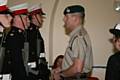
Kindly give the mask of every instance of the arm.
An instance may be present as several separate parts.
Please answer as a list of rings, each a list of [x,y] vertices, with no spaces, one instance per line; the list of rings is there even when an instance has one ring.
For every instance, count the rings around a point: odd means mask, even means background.
[[[120,79],[119,74],[120,67],[119,60],[117,57],[119,55],[115,56],[114,55],[112,56],[108,59],[106,71],[105,80],[116,80]]]
[[[59,73],[61,69],[59,67],[57,68],[52,70],[51,73],[51,80],[60,80]]]
[[[67,69],[63,71],[62,72],[63,76],[66,77],[75,76],[76,74],[81,72],[83,68],[84,61],[80,61],[82,60],[76,58],[71,66]]]
[[[84,46],[84,41],[78,37],[78,38],[75,39],[72,45],[72,48],[73,56],[71,57],[75,58],[73,60],[73,64],[67,69],[63,71],[62,70],[62,74],[66,77],[73,76],[77,74],[77,73],[81,73],[83,70],[84,62],[85,54],[85,50],[83,44]]]

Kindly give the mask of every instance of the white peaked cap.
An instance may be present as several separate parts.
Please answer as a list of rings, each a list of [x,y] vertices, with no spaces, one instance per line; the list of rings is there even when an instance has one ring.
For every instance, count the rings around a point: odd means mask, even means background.
[[[23,4],[16,5],[12,7],[10,7],[10,10],[13,11],[24,9],[28,9],[28,4],[27,3],[23,3]]]
[[[17,15],[21,14],[28,13],[28,4],[27,3],[23,3],[23,4],[16,5],[12,7],[10,7],[10,9],[13,13],[13,14]]]
[[[0,6],[6,5],[8,1],[9,0],[0,0]]]
[[[120,24],[117,24],[115,27],[115,29],[120,30]]]
[[[36,10],[41,9],[41,3],[33,5],[32,5],[28,8],[29,12],[35,11]]]
[[[119,36],[118,35],[120,36],[120,23],[118,24],[117,24],[114,26],[115,27],[109,30],[112,34]]]
[[[42,15],[46,15],[45,14],[42,9],[41,4],[40,2],[39,4],[37,4],[30,6],[28,10],[29,10],[30,15],[37,14],[41,13]]]
[[[7,0],[0,0],[0,12],[2,12],[8,10],[8,7],[6,6],[7,2]]]

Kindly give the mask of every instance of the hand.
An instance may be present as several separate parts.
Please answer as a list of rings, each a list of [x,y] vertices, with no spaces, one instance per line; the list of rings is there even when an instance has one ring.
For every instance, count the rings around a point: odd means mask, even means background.
[[[54,73],[59,73],[61,70],[61,68],[59,67],[55,69],[54,68]]]
[[[55,73],[53,76],[55,80],[61,80],[60,73]]]
[[[61,69],[59,68],[57,68],[53,70],[53,78],[56,80],[61,80],[60,73]]]

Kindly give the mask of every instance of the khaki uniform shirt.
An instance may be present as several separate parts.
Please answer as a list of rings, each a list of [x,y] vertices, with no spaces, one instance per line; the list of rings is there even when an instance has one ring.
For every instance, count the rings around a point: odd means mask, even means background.
[[[68,68],[72,65],[75,58],[79,58],[81,61],[85,61],[84,64],[83,68],[82,73],[87,73],[91,71],[92,70],[93,60],[92,50],[91,46],[91,42],[89,38],[89,36],[85,29],[84,28],[80,26],[81,27],[76,28],[75,30],[70,33],[70,37],[69,44],[66,50],[64,57],[62,66],[62,70],[64,70]]]

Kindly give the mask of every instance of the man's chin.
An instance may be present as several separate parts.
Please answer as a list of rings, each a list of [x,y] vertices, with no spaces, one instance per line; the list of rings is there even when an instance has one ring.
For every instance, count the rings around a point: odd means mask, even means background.
[[[66,25],[63,25],[63,26],[65,30],[65,34],[68,35],[70,34],[70,32],[68,28],[67,29]]]
[[[4,25],[4,28],[10,28],[12,26],[8,25]]]

